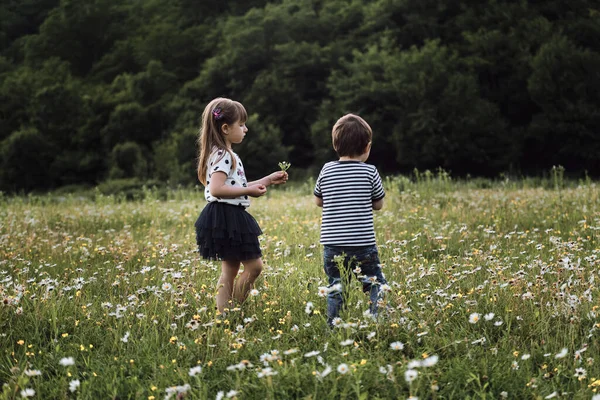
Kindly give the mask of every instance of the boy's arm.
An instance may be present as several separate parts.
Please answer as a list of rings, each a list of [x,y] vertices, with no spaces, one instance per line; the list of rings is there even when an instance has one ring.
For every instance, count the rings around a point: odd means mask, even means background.
[[[314,197],[315,204],[319,207],[323,207],[323,199],[321,197],[315,196]]]
[[[372,206],[373,210],[381,210],[383,206],[384,200],[384,198],[382,198],[378,200],[373,200],[372,202]]]

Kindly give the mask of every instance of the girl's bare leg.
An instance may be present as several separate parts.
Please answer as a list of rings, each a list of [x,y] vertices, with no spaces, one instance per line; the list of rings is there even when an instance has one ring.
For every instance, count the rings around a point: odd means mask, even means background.
[[[242,261],[244,268],[243,272],[240,275],[235,285],[233,295],[240,303],[244,302],[257,277],[259,276],[262,271],[263,267],[263,263],[261,258],[255,259]]]
[[[218,281],[217,287],[216,302],[217,308],[220,313],[224,312],[225,308],[230,308],[230,302],[232,299],[234,285],[234,281],[239,271],[240,265],[240,261],[222,261],[222,267],[221,274]]]

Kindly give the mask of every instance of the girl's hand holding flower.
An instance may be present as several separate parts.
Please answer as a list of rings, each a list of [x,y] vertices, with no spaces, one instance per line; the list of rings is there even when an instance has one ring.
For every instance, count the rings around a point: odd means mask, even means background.
[[[269,184],[282,184],[288,181],[288,176],[287,172],[283,171],[278,171],[271,174],[266,177],[269,182]]]

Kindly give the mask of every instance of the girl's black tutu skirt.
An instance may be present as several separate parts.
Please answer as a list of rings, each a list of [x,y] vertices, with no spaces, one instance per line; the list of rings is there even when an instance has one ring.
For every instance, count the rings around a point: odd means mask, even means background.
[[[262,256],[259,244],[258,237],[262,232],[256,220],[243,207],[217,202],[210,202],[203,209],[195,224],[196,234],[196,239],[200,255],[205,259],[214,260],[248,260],[258,258]]]

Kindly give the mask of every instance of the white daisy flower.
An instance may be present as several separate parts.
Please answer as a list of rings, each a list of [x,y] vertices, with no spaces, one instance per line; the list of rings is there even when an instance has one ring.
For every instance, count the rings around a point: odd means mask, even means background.
[[[560,359],[566,357],[568,353],[568,349],[567,348],[563,348],[559,353],[555,355],[556,360],[557,359]]]
[[[469,322],[472,324],[476,324],[480,319],[480,314],[478,313],[471,313],[469,317]]]
[[[69,383],[69,389],[72,393],[76,391],[80,386],[80,381],[76,379],[77,380],[71,380]]]
[[[345,374],[349,372],[349,368],[347,364],[343,363],[337,367],[337,372],[341,374]]]
[[[65,357],[60,360],[59,363],[62,366],[71,366],[75,364],[74,358],[72,357]]]
[[[26,388],[20,392],[21,397],[25,398],[32,397],[35,395],[35,390],[31,388]]]
[[[404,348],[404,344],[402,342],[398,341],[394,342],[393,341],[390,345],[390,348],[393,350],[402,350]]]
[[[413,369],[410,369],[406,370],[404,375],[406,382],[410,384],[411,383],[416,379],[418,375],[418,371]]]

